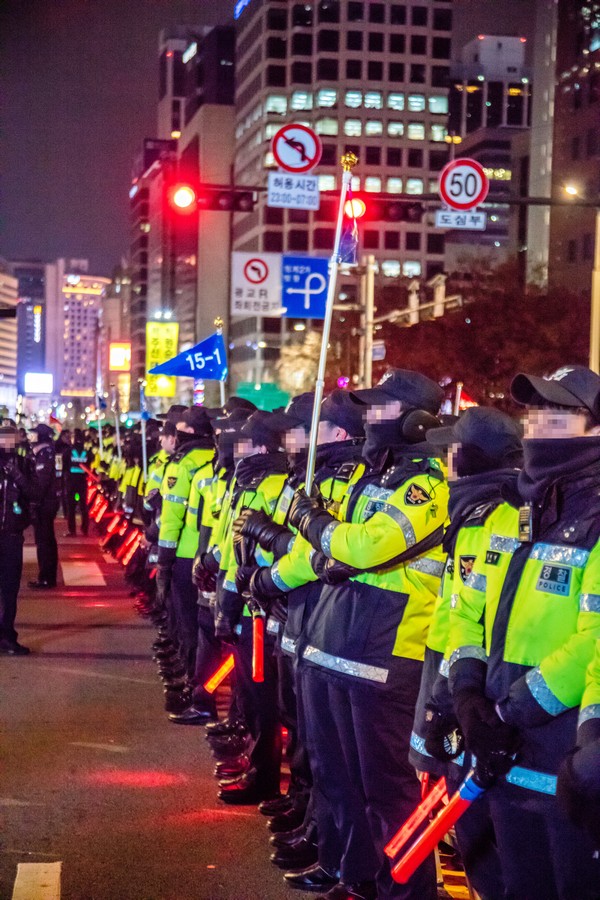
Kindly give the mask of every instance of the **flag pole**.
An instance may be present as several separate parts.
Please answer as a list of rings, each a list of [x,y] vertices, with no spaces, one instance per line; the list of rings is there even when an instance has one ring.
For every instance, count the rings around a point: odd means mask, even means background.
[[[141,426],[142,448],[142,460],[144,481],[147,482],[147,456],[146,433],[146,423],[147,415],[145,393],[146,380],[140,379],[140,418]]]
[[[353,169],[358,163],[358,157],[352,152],[344,154],[341,158],[341,163],[343,171],[334,246],[329,268],[329,279],[320,356],[315,391],[306,474],[306,491],[310,494],[314,477],[316,457],[317,439],[321,402],[323,397],[328,347],[336,288],[337,278],[340,262],[340,247],[346,198],[351,182]]]
[[[120,462],[122,458],[122,454],[120,433],[118,389],[115,385],[111,385],[113,396],[113,410],[115,418],[115,431],[116,443],[117,457]]]
[[[222,408],[225,404],[226,400],[225,395],[225,387],[224,380],[219,380],[220,402]],[[220,316],[214,319],[214,325],[216,329],[216,333],[219,335],[223,335],[223,320]]]

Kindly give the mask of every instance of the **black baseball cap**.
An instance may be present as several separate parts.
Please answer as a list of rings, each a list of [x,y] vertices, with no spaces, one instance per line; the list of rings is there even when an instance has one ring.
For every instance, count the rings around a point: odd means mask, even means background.
[[[353,437],[364,437],[365,433],[364,426],[364,419],[367,403],[357,393],[335,388],[322,402],[320,412],[320,421],[328,421],[348,432]]]
[[[497,409],[485,407],[470,407],[451,426],[429,429],[426,434],[427,442],[434,446],[447,447],[454,443],[476,447],[490,458],[499,462],[521,451],[522,430],[519,424],[508,415]]]
[[[240,430],[240,437],[244,436],[250,438],[252,442],[255,446],[265,445],[270,450],[278,449],[281,445],[281,436],[282,430],[274,413],[257,409],[246,421],[242,426]]]
[[[600,422],[600,376],[588,368],[580,365],[568,365],[560,368],[550,375],[541,377],[520,373],[515,376],[511,384],[511,395],[516,402],[530,406],[542,405],[549,403],[572,408],[586,408]]]
[[[418,372],[396,368],[389,368],[374,388],[360,390],[353,392],[359,399],[370,405],[382,405],[392,400],[400,400],[406,407],[420,409],[436,414],[444,398],[444,391],[435,381]]]
[[[192,427],[195,435],[199,436],[212,434],[211,422],[205,409],[199,406],[195,406],[187,409],[180,415],[177,421],[185,423],[188,427]]]
[[[279,427],[282,433],[294,428],[301,427],[308,431],[311,427],[315,396],[313,392],[306,392],[292,399],[287,407],[274,411],[273,414],[275,427]]]
[[[30,429],[30,432],[37,434],[40,441],[52,441],[54,437],[54,433],[53,429],[49,426],[43,423],[39,423],[34,427]]]

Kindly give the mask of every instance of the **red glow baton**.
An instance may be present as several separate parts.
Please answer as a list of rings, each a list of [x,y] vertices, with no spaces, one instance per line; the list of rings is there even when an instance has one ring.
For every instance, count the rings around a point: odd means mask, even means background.
[[[207,692],[212,694],[234,668],[234,658],[233,654],[230,654],[213,675],[204,685],[204,690]]]
[[[395,857],[434,808],[447,797],[447,790],[445,778],[441,778],[423,800],[394,836],[389,842],[384,849],[385,854],[391,858]]]
[[[252,622],[253,628],[252,676],[254,682],[264,682],[264,616],[261,614],[254,614]]]
[[[406,883],[419,866],[435,849],[439,842],[465,811],[485,790],[475,780],[475,774],[472,768],[467,776],[444,809],[440,811],[410,848],[392,869],[392,876],[396,882]]]

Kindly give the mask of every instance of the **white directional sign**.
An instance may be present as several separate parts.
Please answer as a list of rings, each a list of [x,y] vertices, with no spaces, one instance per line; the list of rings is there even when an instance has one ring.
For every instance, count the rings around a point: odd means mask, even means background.
[[[489,181],[481,165],[475,160],[468,158],[454,159],[445,166],[440,174],[439,185],[439,194],[445,204],[455,210],[466,211],[476,207],[485,200],[489,189]]]
[[[321,140],[314,131],[306,126],[298,124],[289,124],[282,127],[275,135],[272,140],[272,151],[279,169],[298,174],[309,172],[319,163],[322,153],[322,147]]]
[[[232,256],[231,271],[231,315],[246,315],[281,316],[281,253],[255,253],[233,252]]]
[[[481,231],[486,230],[487,213],[479,211],[468,211],[462,212],[458,210],[438,209],[435,213],[435,226],[439,228],[458,229]]]
[[[279,172],[270,172],[268,177],[267,207],[302,209],[307,210],[318,210],[320,206],[320,196],[317,176]]]

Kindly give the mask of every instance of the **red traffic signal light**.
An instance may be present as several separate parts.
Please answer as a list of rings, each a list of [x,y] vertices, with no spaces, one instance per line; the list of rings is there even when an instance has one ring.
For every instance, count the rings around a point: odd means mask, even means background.
[[[364,201],[359,198],[354,197],[351,199],[347,200],[344,206],[344,212],[347,217],[357,219],[363,217],[367,211],[367,207]]]
[[[363,218],[365,222],[375,222],[379,221],[417,223],[421,221],[425,211],[423,204],[417,200],[413,201],[402,198],[398,198],[393,195],[383,195],[374,193],[355,195],[345,203],[344,210],[346,217],[358,219]]]
[[[175,183],[168,188],[167,193],[167,198],[169,203],[175,211],[181,214],[189,214],[197,210],[197,196],[196,191],[190,184],[184,183]]]

